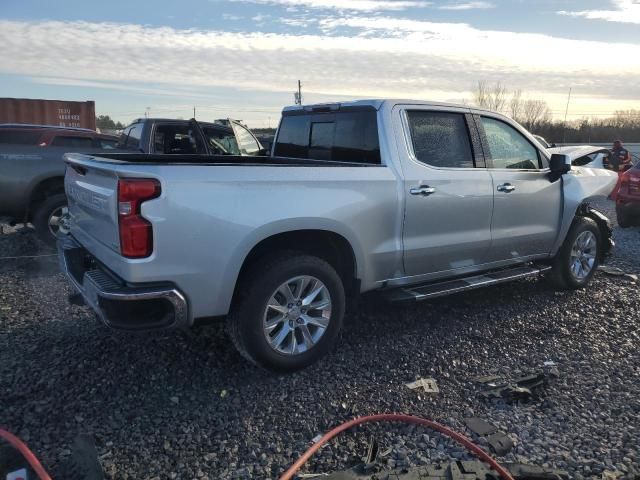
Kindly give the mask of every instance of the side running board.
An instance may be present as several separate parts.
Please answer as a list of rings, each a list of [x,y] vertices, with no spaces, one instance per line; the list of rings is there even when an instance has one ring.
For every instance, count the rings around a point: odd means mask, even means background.
[[[518,279],[537,275],[543,272],[550,270],[551,266],[541,265],[537,266],[531,265],[525,265],[512,268],[489,272],[478,275],[439,282],[411,286],[393,290],[388,293],[388,297],[391,301],[424,300],[430,299],[487,286],[507,282]]]

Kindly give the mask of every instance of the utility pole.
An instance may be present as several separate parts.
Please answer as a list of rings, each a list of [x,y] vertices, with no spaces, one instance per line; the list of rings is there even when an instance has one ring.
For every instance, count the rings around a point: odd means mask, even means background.
[[[196,108],[194,105],[193,110],[193,117],[195,120],[196,116]]]
[[[570,86],[568,97],[565,113],[564,123],[563,126],[563,143],[566,143],[566,134],[567,120],[568,112],[571,96],[572,89]]]
[[[149,116],[150,107],[148,105],[145,110],[145,118],[148,118]]]
[[[297,92],[294,93],[295,104],[298,105],[302,105],[302,101],[301,84],[300,80],[298,80],[298,88]]]

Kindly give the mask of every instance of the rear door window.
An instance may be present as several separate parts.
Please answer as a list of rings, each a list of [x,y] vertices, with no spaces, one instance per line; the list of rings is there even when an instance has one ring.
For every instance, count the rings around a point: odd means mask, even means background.
[[[376,111],[372,109],[361,111],[346,110],[337,112],[285,115],[282,119],[277,138],[274,152],[276,156],[373,164],[381,164]]]
[[[421,162],[434,167],[445,168],[474,168],[474,158],[469,133],[464,114],[460,113],[416,110],[407,112],[407,116],[414,155]]]
[[[89,149],[93,148],[93,142],[90,137],[70,136],[56,136],[51,143],[51,146],[56,147],[78,148],[81,149]]]

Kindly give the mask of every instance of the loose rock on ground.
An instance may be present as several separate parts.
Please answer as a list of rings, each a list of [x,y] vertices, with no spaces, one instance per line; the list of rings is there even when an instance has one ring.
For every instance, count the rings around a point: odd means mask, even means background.
[[[640,472],[639,294],[637,284],[599,273],[587,290],[555,293],[544,281],[528,280],[412,305],[385,304],[372,295],[362,299],[359,313],[347,319],[340,347],[320,363],[292,376],[269,375],[243,362],[218,324],[170,334],[140,335],[114,333],[98,323],[88,308],[69,305],[66,300],[71,290],[57,268],[55,257],[33,259],[2,259],[0,267],[0,424],[24,438],[56,479],[78,433],[93,434],[108,479],[276,478],[308,447],[315,436],[355,416],[385,412],[399,412],[429,417],[465,433],[464,417],[481,417],[508,434],[516,446],[499,461],[531,463],[568,470],[574,479],[600,477],[606,471],[631,478]],[[351,467],[363,459],[372,434],[379,442],[383,465],[400,467],[469,456],[462,448],[426,429],[403,425],[363,426],[343,435],[321,450],[306,466],[305,472],[328,472]],[[559,374],[528,403],[491,402],[480,398],[473,378],[484,375],[516,376],[542,367],[545,361],[554,361]],[[609,263],[631,273],[640,274],[640,229],[615,229],[617,250]],[[53,253],[38,245],[30,229],[5,227],[0,237],[0,257]],[[404,386],[417,378],[435,378],[441,393],[423,395]],[[602,205],[615,220],[611,202]],[[487,448],[486,440],[472,437]]]

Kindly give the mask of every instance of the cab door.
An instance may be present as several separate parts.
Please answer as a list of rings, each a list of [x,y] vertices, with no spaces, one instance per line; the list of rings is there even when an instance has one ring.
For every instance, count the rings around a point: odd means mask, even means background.
[[[493,189],[491,176],[484,165],[478,133],[468,109],[462,108],[442,108],[419,105],[395,108],[405,137],[400,141],[399,152],[404,179],[405,213],[403,233],[405,275],[425,279],[462,273],[466,270],[472,270],[485,263],[491,242],[490,230],[493,202]]]
[[[492,238],[489,261],[500,261],[514,259],[524,259],[547,256],[551,252],[559,230],[561,220],[562,194],[562,183],[558,181],[550,182],[547,159],[527,137],[524,133],[501,117],[484,114],[475,116],[481,135],[484,151],[492,181],[495,198],[491,228]]]

